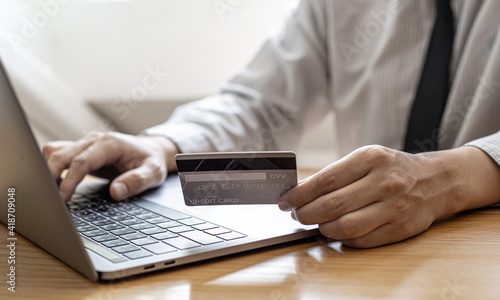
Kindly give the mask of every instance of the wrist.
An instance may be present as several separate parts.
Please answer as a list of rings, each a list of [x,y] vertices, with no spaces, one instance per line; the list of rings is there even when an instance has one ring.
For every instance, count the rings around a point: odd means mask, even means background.
[[[484,152],[478,148],[468,146],[449,150],[434,152],[423,153],[422,156],[427,158],[433,163],[433,170],[439,174],[436,181],[437,188],[442,192],[434,200],[440,203],[435,205],[436,219],[458,212],[492,205],[500,201],[500,167]]]
[[[468,191],[463,194],[469,198],[464,201],[464,206],[462,210],[468,210],[492,205],[498,203],[500,200],[500,167],[487,153],[480,149],[472,146],[465,146],[458,149],[466,167],[463,170],[467,179],[466,186]]]
[[[142,136],[156,144],[161,152],[166,164],[168,172],[175,171],[176,169],[175,155],[180,153],[176,145],[169,139],[167,137],[154,135],[146,135]]]

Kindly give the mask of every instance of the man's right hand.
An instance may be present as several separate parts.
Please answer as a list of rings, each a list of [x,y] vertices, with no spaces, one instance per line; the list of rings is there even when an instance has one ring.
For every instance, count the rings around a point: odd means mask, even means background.
[[[159,136],[135,136],[112,132],[92,132],[77,141],[61,141],[51,142],[44,146],[43,153],[53,177],[58,182],[63,199],[68,202],[74,192],[77,185],[88,174],[94,175],[112,180],[110,187],[110,193],[113,199],[121,200],[162,184],[166,177],[168,171],[175,170],[174,156],[178,153],[177,147],[167,138]],[[61,173],[67,169],[66,177],[61,178]]]

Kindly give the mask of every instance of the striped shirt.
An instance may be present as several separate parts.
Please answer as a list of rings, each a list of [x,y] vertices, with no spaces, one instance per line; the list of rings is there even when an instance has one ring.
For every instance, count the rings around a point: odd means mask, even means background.
[[[145,133],[166,135],[184,152],[256,150],[293,150],[298,143],[298,139],[332,110],[335,114],[339,153],[344,155],[363,145],[376,144],[402,150],[412,104],[420,77],[436,15],[434,0],[405,1],[401,0],[302,0],[285,20],[281,31],[267,40],[251,62],[235,74],[223,87],[219,94],[187,104],[177,109],[167,122],[149,129]],[[500,40],[497,36],[500,26],[500,0],[452,0],[456,29],[451,67],[451,88],[439,132],[435,134],[440,150],[469,145],[480,147],[500,165]],[[425,148],[427,141],[418,141]]]

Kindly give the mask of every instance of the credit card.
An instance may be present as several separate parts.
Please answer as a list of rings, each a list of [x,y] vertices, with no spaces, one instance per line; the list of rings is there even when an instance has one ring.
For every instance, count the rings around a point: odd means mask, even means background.
[[[186,154],[179,154],[175,156],[184,197],[185,204],[189,206],[213,205],[262,204],[276,204],[280,196],[293,187],[297,185],[296,157],[294,152],[267,152],[237,152]]]

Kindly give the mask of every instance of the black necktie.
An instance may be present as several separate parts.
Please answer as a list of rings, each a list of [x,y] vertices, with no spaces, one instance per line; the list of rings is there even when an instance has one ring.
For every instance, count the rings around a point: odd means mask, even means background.
[[[450,69],[450,63],[452,51],[454,35],[453,14],[451,9],[449,0],[436,0],[437,15],[420,81],[409,120],[405,142],[404,151],[412,153],[431,151],[437,150],[437,139],[440,124],[448,96],[449,89]]]

